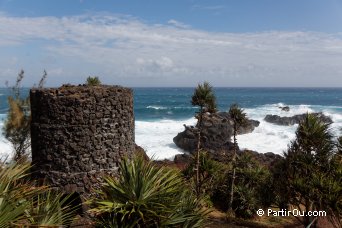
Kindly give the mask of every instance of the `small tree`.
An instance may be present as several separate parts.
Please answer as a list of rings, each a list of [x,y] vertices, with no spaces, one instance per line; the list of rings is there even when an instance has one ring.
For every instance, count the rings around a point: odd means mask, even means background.
[[[206,112],[216,112],[216,98],[213,92],[213,88],[212,87],[208,82],[204,82],[203,84],[198,84],[197,88],[196,88],[192,97],[192,101],[191,102],[193,106],[199,106],[198,119],[197,128],[198,126],[198,133],[197,131],[198,137],[197,147],[196,158],[196,164],[195,168],[196,172],[196,193],[198,197],[200,194],[200,179],[199,175],[200,159],[201,139],[203,114]]]
[[[30,118],[31,120],[29,109],[29,101],[28,97],[22,98],[20,92],[21,88],[20,84],[24,77],[24,72],[22,69],[17,76],[16,84],[12,87],[12,91],[13,95],[8,97],[8,101],[9,107],[7,118],[4,125],[4,135],[7,140],[13,145],[14,149],[14,155],[13,159],[17,161],[26,155],[27,150],[30,146]]]
[[[12,92],[12,95],[8,97],[9,108],[6,121],[3,128],[4,132],[3,133],[5,137],[12,145],[14,149],[14,155],[13,159],[17,161],[27,156],[27,151],[31,145],[30,138],[30,129],[31,117],[30,108],[29,97],[23,97],[21,93],[22,88],[21,83],[24,77],[24,72],[22,69],[18,74],[15,85],[11,88]],[[38,88],[42,88],[45,82],[48,73],[44,70],[43,76],[39,82]]]
[[[341,163],[335,162],[336,153],[337,151],[333,137],[329,130],[329,124],[324,123],[314,115],[308,114],[304,120],[300,123],[296,132],[296,138],[291,144],[285,154],[286,164],[287,184],[291,190],[292,194],[290,198],[291,205],[296,206],[300,211],[304,207],[305,215],[301,221],[306,227],[315,224],[317,217],[309,216],[309,211],[320,210],[331,211],[332,213],[337,210],[341,210],[342,203],[341,192],[342,170]]]
[[[242,109],[236,104],[232,104],[229,110],[229,115],[233,122],[233,132],[234,148],[232,160],[232,166],[233,170],[231,184],[230,198],[229,203],[228,212],[229,216],[234,214],[232,208],[232,206],[234,198],[234,184],[236,176],[236,167],[237,147],[237,141],[236,137],[238,133],[239,128],[246,125],[247,121],[247,119],[246,114],[245,114],[243,109]]]
[[[101,84],[101,80],[100,82],[99,77],[95,76],[93,77],[89,76],[86,81],[86,84],[89,86],[97,86]]]
[[[186,227],[202,227],[205,220],[205,217],[208,212],[200,207],[200,201],[196,199],[192,193],[184,183],[183,179],[178,171],[164,167],[157,167],[152,162],[146,161],[141,157],[135,157],[131,160],[125,159],[121,161],[118,178],[109,177],[105,178],[105,182],[101,189],[98,193],[99,197],[91,200],[90,203],[93,208],[91,212],[95,213],[98,222],[100,227]]]

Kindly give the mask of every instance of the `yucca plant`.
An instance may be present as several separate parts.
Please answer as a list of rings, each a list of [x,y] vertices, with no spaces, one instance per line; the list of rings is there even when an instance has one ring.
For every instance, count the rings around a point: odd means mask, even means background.
[[[0,164],[0,228],[9,227],[11,223],[16,222],[25,217],[25,211],[30,207],[30,201],[26,199],[28,199],[39,193],[43,191],[44,187],[34,187],[31,183],[27,181],[28,173],[30,168],[30,164],[26,163],[16,163],[14,162],[9,164]]]
[[[76,215],[77,210],[80,205],[72,206],[72,202],[71,195],[65,195],[61,193],[58,193],[50,189],[34,197],[29,208],[26,212],[27,221],[30,225],[37,226],[43,226],[62,227],[70,225],[73,219]]]
[[[36,186],[34,182],[29,179],[29,170],[32,166],[26,162],[12,162],[8,164],[0,164],[0,228],[17,227],[37,227],[41,226],[58,227],[70,224],[78,207],[74,207],[70,206],[70,195],[64,196],[59,193],[55,193],[46,186]]]
[[[105,183],[99,192],[100,198],[91,200],[90,202],[92,207],[91,211],[96,215],[100,227],[196,227],[200,227],[203,223],[205,218],[206,212],[200,208],[200,203],[187,188],[179,172],[174,170],[163,167],[156,167],[150,162],[146,162],[142,157],[136,157],[131,161],[124,159],[120,165],[120,169],[119,178],[105,177]]]

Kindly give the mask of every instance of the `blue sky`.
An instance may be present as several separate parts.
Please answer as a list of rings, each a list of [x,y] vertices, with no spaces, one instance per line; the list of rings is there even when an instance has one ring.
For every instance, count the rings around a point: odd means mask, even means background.
[[[204,80],[208,80],[215,86],[342,86],[342,0],[213,0],[209,1],[185,0],[160,1],[60,0],[0,0],[0,82],[13,81],[21,68],[26,72],[25,85],[29,86],[38,80],[44,69],[48,72],[47,86],[56,86],[66,83],[82,84],[88,75],[98,75],[104,83],[128,86],[193,86]]]

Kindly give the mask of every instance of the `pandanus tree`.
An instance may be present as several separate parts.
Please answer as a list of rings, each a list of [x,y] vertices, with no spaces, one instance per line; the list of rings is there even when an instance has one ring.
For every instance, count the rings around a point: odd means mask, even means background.
[[[231,182],[230,196],[229,200],[228,215],[234,215],[233,211],[232,206],[234,198],[234,187],[236,175],[236,167],[237,147],[237,135],[240,127],[245,126],[247,122],[247,118],[245,112],[244,114],[244,110],[240,108],[237,104],[234,104],[230,106],[229,112],[229,116],[233,122],[233,138],[234,144],[232,160],[232,166],[233,170]]]
[[[191,102],[193,106],[197,106],[199,107],[198,116],[197,114],[198,121],[197,126],[198,130],[197,135],[198,139],[197,143],[196,160],[195,171],[196,169],[196,193],[198,197],[200,194],[200,183],[199,185],[200,179],[199,174],[200,160],[201,140],[202,128],[203,116],[205,112],[209,112],[212,113],[216,112],[216,98],[214,94],[212,86],[207,82],[202,83],[204,84],[198,84],[193,94]]]
[[[304,208],[305,215],[301,221],[305,227],[315,226],[316,216],[310,216],[309,212],[323,210],[329,212],[333,216],[336,211],[341,211],[342,199],[341,195],[342,191],[341,184],[342,178],[341,167],[341,163],[336,163],[334,158],[338,155],[338,148],[329,129],[330,125],[321,121],[320,119],[313,115],[307,114],[305,118],[299,125],[296,131],[296,139],[292,141],[285,155],[287,180],[286,186],[291,189],[292,195],[290,198],[290,204],[297,207],[301,212]]]

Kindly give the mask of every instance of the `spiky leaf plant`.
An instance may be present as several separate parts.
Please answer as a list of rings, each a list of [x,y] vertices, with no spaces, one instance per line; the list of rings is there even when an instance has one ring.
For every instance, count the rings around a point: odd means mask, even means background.
[[[25,210],[27,210],[30,205],[30,201],[26,199],[28,199],[39,193],[43,191],[44,187],[34,187],[31,183],[26,180],[30,166],[28,163],[12,163],[8,164],[0,164],[0,228],[9,227],[11,223],[12,223],[24,218],[25,214]]]
[[[296,132],[296,138],[291,144],[285,154],[286,164],[285,169],[287,176],[286,185],[291,188],[292,195],[289,199],[291,204],[299,208],[303,208],[305,212],[316,210],[320,210],[331,211],[328,216],[335,216],[333,215],[337,210],[340,217],[341,215],[341,163],[337,162],[338,154],[338,149],[329,128],[329,124],[324,123],[320,119],[313,115],[307,114],[304,120],[300,123]],[[305,216],[301,222],[306,226],[315,222],[318,218],[313,216]]]
[[[238,104],[232,104],[230,107],[229,111],[229,115],[233,122],[233,131],[234,151],[232,161],[233,171],[231,183],[231,189],[229,199],[229,207],[227,213],[228,215],[233,217],[234,215],[233,208],[232,210],[234,198],[234,187],[236,175],[236,168],[237,146],[237,139],[238,129],[241,127],[246,125],[247,121],[246,112],[245,114],[244,110],[239,107]]]
[[[58,193],[50,189],[38,195],[32,199],[31,204],[29,208],[26,212],[26,215],[28,219],[29,224],[33,225],[42,226],[66,226],[70,225],[73,219],[76,215],[76,211],[77,211],[80,205],[72,206],[72,202],[71,195],[63,195],[62,193]]]
[[[89,86],[99,86],[101,83],[100,79],[98,78],[100,77],[95,76],[93,77],[89,76],[86,80],[86,84]]]
[[[187,188],[179,172],[174,170],[163,167],[156,167],[150,162],[146,162],[140,157],[136,157],[131,161],[124,159],[120,165],[120,171],[118,180],[112,177],[105,178],[105,183],[99,192],[100,198],[91,200],[92,208],[91,212],[98,216],[100,227],[199,227],[203,224],[206,212],[200,208],[200,203],[191,193]]]
[[[196,163],[195,169],[196,173],[195,180],[196,186],[196,191],[197,197],[200,197],[201,190],[200,187],[200,178],[199,174],[200,170],[200,164],[201,144],[202,124],[203,116],[205,112],[215,113],[217,109],[216,103],[216,99],[212,86],[207,82],[202,83],[204,84],[197,84],[199,85],[195,88],[194,93],[192,97],[191,103],[193,106],[197,106],[199,107],[197,128],[198,128],[197,136],[197,140]]]

